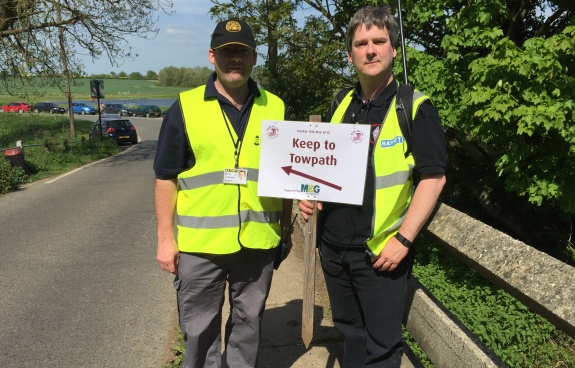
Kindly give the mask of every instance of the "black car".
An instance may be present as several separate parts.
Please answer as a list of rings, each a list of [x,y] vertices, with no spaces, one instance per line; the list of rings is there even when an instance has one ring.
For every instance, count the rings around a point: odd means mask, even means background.
[[[161,117],[162,115],[161,109],[158,106],[154,105],[141,105],[134,109],[133,112],[134,116],[156,117]]]
[[[133,114],[132,109],[128,108],[121,104],[113,103],[109,103],[104,105],[104,113],[109,114],[116,114],[120,116],[132,116]]]
[[[94,123],[89,133],[90,138],[100,138],[100,120],[101,120],[102,137],[115,139],[118,144],[123,143],[128,143],[135,144],[138,142],[138,138],[136,130],[130,120],[124,119],[120,119],[116,118],[101,118]]]
[[[66,113],[66,109],[55,104],[56,103],[44,102],[38,102],[29,109],[35,113],[46,112],[47,112],[51,114],[62,114]]]

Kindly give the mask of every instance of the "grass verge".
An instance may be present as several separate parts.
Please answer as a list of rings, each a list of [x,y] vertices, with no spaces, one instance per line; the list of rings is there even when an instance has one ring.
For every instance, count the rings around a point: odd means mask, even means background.
[[[71,137],[69,121],[67,117],[47,115],[0,113],[0,149],[16,147],[16,142],[21,140],[23,147],[23,154],[24,166],[12,166],[6,156],[0,161],[0,194],[16,190],[23,184],[53,176],[102,158],[108,157],[117,153],[122,149],[112,140],[107,140],[88,139],[88,132],[93,122],[82,120],[75,120],[76,137]]]
[[[177,98],[178,93],[189,88],[175,87],[163,87],[158,85],[157,81],[153,80],[108,79],[103,79],[105,100],[124,99],[174,98]],[[54,100],[65,100],[66,95],[63,89],[57,86],[51,86],[37,79],[30,82],[30,85],[22,85],[15,83],[11,90],[15,94],[29,95],[28,99],[33,101],[25,101],[32,102]],[[85,100],[90,98],[90,84],[91,78],[73,78],[71,85],[71,93],[74,100],[81,99]],[[0,87],[0,105],[4,102],[14,102],[22,99],[2,92]]]

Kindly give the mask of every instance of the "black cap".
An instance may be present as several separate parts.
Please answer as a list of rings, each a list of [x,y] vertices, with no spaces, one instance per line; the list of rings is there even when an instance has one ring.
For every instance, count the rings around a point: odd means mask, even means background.
[[[238,44],[246,46],[255,50],[256,44],[252,31],[249,25],[245,22],[240,20],[230,19],[231,20],[222,21],[218,23],[212,35],[210,46],[213,50],[229,44]]]

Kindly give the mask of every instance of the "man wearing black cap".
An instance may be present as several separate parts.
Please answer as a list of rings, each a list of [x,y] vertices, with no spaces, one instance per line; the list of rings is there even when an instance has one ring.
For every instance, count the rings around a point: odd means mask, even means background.
[[[180,324],[186,345],[183,367],[220,367],[222,309],[227,282],[229,290],[230,315],[225,328],[225,354],[228,367],[255,367],[261,334],[261,321],[270,287],[277,244],[284,235],[288,237],[292,205],[291,200],[257,197],[261,120],[285,120],[285,106],[280,98],[258,87],[250,76],[257,59],[256,43],[249,25],[240,20],[233,19],[218,23],[212,35],[208,57],[215,69],[205,85],[182,93],[165,116],[160,132],[154,165],[156,179],[155,198],[158,232],[157,262],[162,270],[175,274],[174,285],[177,291]]]

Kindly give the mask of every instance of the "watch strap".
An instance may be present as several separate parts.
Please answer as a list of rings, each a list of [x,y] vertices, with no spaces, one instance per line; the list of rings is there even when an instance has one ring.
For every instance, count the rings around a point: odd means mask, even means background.
[[[412,242],[403,236],[401,233],[397,232],[395,235],[395,238],[401,243],[408,248],[409,248],[412,246]]]

